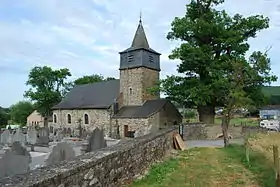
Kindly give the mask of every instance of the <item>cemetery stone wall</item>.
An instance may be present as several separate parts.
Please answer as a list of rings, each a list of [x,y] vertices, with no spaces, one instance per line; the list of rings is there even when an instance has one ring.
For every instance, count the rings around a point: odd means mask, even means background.
[[[8,178],[4,178],[0,180],[0,186],[27,187],[56,187],[77,186],[90,187],[97,186],[116,187],[131,180],[136,176],[144,172],[152,163],[165,157],[172,147],[172,135],[174,131],[174,128],[161,130],[155,133],[133,139],[125,140],[121,140],[119,144],[92,152],[84,154],[69,161],[64,161],[56,165],[39,168],[30,172],[29,173]]]

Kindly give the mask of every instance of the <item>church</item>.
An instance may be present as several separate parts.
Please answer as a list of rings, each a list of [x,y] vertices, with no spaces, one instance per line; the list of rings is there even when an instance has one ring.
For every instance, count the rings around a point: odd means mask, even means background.
[[[104,130],[105,134],[110,136],[116,134],[121,137],[138,137],[146,134],[155,132],[166,127],[181,123],[182,117],[176,107],[169,101],[165,99],[161,99],[159,93],[151,93],[150,89],[159,82],[160,74],[160,53],[150,48],[142,23],[141,18],[134,37],[130,47],[120,53],[120,65],[119,70],[120,76],[118,80],[113,80],[89,84],[75,86],[60,103],[53,107],[53,126],[66,127],[76,127],[80,124],[88,130],[98,127]]]

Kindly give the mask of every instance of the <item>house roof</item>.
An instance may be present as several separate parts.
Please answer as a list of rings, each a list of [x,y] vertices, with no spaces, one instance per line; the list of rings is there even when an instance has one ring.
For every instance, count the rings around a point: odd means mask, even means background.
[[[109,80],[111,81],[107,81],[90,84],[80,85],[75,86],[60,103],[52,108],[53,109],[97,109],[108,108],[118,96],[119,94],[120,83],[119,80]]]
[[[169,101],[165,99],[158,99],[154,100],[148,100],[141,106],[125,106],[121,108],[117,114],[112,117],[115,118],[146,118],[152,115],[157,112],[161,109],[167,104],[171,104],[173,105],[175,110],[177,110],[175,106]],[[180,116],[182,115],[177,111]]]

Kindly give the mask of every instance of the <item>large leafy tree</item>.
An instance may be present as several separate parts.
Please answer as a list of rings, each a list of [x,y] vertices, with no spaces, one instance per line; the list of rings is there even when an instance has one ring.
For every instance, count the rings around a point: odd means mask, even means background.
[[[239,59],[242,63],[239,64],[241,69],[248,69],[250,73],[256,75],[248,82],[244,82],[242,89],[250,99],[254,100],[258,104],[262,103],[263,96],[261,90],[262,85],[273,80],[268,74],[270,70],[270,64],[265,54],[258,52],[254,52],[248,61],[244,58],[249,49],[248,39],[256,37],[258,32],[269,27],[269,19],[259,15],[247,17],[237,14],[233,16],[228,15],[225,10],[218,10],[214,7],[224,2],[224,0],[192,0],[186,7],[186,13],[184,17],[180,18],[176,17],[171,24],[171,32],[169,32],[167,38],[170,40],[177,40],[181,42],[180,46],[174,49],[169,57],[171,59],[178,59],[182,62],[178,66],[178,71],[181,76],[170,76],[163,80],[161,86],[162,91],[172,100],[182,103],[186,106],[196,106],[199,113],[200,121],[207,123],[214,123],[215,110],[215,106],[224,106],[228,104],[224,99],[229,92],[228,82],[229,76],[234,71],[233,64]]]
[[[10,120],[10,113],[9,115],[10,110],[5,108],[0,107],[0,128],[4,127],[8,124],[8,120]]]
[[[105,78],[101,75],[97,74],[92,74],[94,75],[87,75],[82,77],[75,80],[73,84],[76,85],[88,84],[93,83],[105,81],[112,80],[116,79],[112,77],[109,77]]]
[[[65,80],[72,75],[69,70],[65,68],[63,69],[54,70],[50,67],[45,66],[41,67],[35,67],[30,71],[27,83],[26,84],[32,88],[25,92],[25,96],[31,99],[35,104],[37,111],[41,113],[44,118],[44,125],[47,126],[47,118],[51,113],[51,108],[56,104],[60,102],[62,98],[67,92],[69,89],[69,83]]]
[[[25,126],[27,122],[27,118],[34,110],[34,106],[31,102],[25,101],[19,101],[19,102],[15,104],[10,107],[10,114],[12,122],[19,124],[22,126]]]

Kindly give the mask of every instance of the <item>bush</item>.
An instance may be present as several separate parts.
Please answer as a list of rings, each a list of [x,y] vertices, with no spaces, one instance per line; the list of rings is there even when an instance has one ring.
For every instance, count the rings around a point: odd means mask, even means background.
[[[192,118],[195,118],[196,116],[196,114],[194,110],[186,110],[184,114],[184,118],[190,118],[188,119]]]

